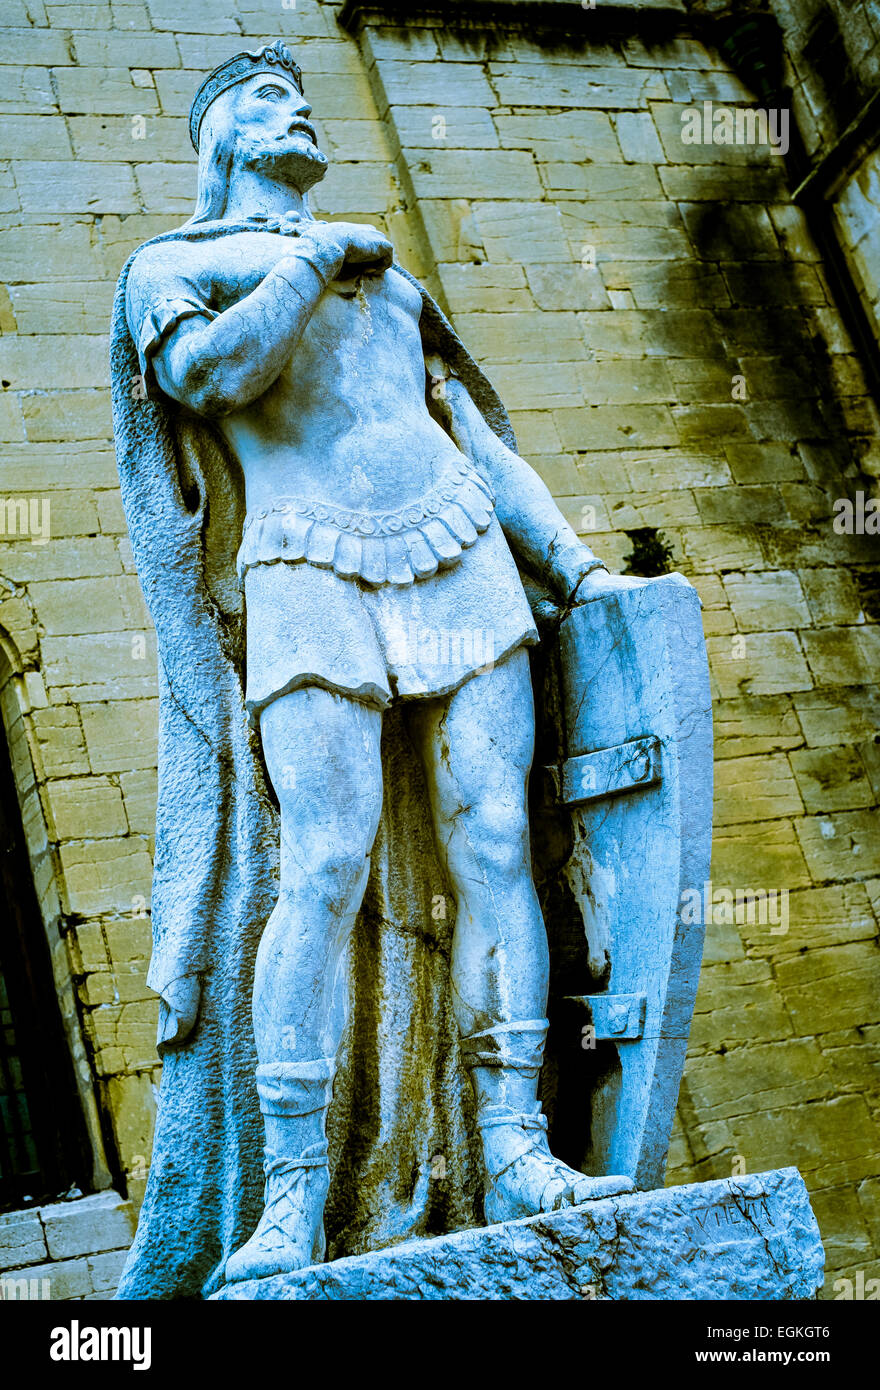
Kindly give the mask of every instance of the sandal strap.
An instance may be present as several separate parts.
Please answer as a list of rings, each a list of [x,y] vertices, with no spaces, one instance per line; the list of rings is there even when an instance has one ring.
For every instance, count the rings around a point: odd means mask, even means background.
[[[507,1125],[527,1131],[547,1131],[548,1127],[547,1117],[543,1113],[531,1114],[524,1112],[513,1112],[506,1108],[488,1107],[477,1118],[477,1125],[481,1130],[503,1125]]]
[[[462,1061],[468,1067],[497,1067],[537,1075],[542,1064],[544,1044],[548,1027],[548,1020],[544,1018],[500,1024],[462,1038],[460,1042]]]
[[[305,1169],[329,1166],[329,1157],[327,1145],[322,1142],[307,1147],[300,1156],[282,1156],[269,1149],[265,1149],[264,1174],[267,1180],[271,1177],[280,1177]]]

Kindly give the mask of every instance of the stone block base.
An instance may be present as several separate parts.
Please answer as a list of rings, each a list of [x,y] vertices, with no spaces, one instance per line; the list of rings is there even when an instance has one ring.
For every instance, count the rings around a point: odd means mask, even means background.
[[[25,1300],[106,1300],[113,1297],[135,1231],[137,1216],[130,1203],[113,1191],[104,1192],[0,1215],[0,1301]]]
[[[415,1241],[278,1276],[228,1285],[213,1296],[220,1300],[566,1300],[591,1298],[609,1300],[789,1300],[814,1298],[822,1284],[824,1253],[804,1182],[794,1167],[763,1173],[600,1200],[557,1213]]]

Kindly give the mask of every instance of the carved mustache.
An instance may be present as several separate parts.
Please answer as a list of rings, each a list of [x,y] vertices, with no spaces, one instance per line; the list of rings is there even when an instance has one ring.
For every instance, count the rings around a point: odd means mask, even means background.
[[[277,139],[282,140],[295,133],[300,131],[306,133],[313,144],[317,145],[317,137],[316,132],[311,123],[305,120],[300,120],[291,123],[284,135],[278,135]]]

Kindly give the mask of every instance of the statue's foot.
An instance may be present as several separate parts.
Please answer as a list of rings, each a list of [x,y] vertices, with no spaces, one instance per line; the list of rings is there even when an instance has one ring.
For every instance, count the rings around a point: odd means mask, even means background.
[[[290,1159],[278,1157],[267,1150],[266,1175],[266,1204],[258,1226],[248,1241],[227,1260],[225,1274],[227,1283],[291,1272],[322,1261],[325,1253],[323,1214],[329,1183],[326,1144],[316,1144],[305,1150],[301,1157]]]
[[[591,1177],[569,1167],[550,1153],[546,1136],[547,1122],[543,1115],[516,1114],[503,1107],[494,1107],[480,1118],[487,1178],[484,1207],[487,1222],[491,1224],[518,1219],[632,1191],[635,1183],[626,1175]]]

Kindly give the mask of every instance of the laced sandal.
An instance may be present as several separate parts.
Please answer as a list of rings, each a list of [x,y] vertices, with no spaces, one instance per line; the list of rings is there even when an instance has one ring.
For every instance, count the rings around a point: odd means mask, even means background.
[[[310,1145],[299,1157],[280,1156],[267,1148],[264,1166],[265,1184],[265,1207],[258,1226],[248,1241],[228,1259],[226,1266],[226,1281],[232,1282],[290,1272],[322,1261],[326,1252],[322,1218],[329,1182],[329,1167],[326,1143]]]
[[[500,1106],[487,1108],[479,1118],[486,1167],[485,1216],[488,1223],[493,1224],[562,1209],[600,1198],[614,1196],[633,1189],[632,1180],[625,1176],[591,1177],[569,1167],[550,1152],[547,1140],[547,1118],[541,1113],[517,1113]],[[486,1130],[497,1132],[487,1139]]]

